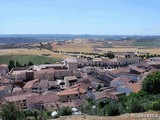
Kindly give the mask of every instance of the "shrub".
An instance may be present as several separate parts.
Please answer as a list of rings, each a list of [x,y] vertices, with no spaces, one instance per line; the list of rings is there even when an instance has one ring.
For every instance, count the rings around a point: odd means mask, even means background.
[[[3,120],[16,120],[23,119],[24,118],[24,114],[18,110],[18,109],[14,104],[10,103],[7,103],[2,106],[0,116],[1,116]]]
[[[118,105],[117,105],[112,104],[108,106],[108,108],[107,112],[108,116],[115,116],[120,115],[120,113]]]
[[[160,100],[158,100],[151,103],[151,109],[156,111],[160,111]]]
[[[144,106],[142,105],[138,99],[134,100],[132,100],[128,109],[129,109],[128,112],[135,113],[144,112],[145,110],[144,111]]]
[[[64,116],[71,115],[72,113],[71,108],[69,107],[65,107],[63,108],[59,111],[59,115]]]
[[[99,84],[96,89],[96,91],[98,91],[103,87]]]
[[[139,96],[143,97],[147,95],[147,92],[146,92],[142,90],[141,90],[136,94]]]

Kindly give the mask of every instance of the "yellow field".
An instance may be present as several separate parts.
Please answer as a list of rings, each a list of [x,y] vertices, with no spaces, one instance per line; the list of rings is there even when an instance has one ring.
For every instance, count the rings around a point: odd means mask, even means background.
[[[99,45],[101,44],[97,44],[89,43],[85,41],[79,41],[81,40],[77,41],[74,41],[74,43],[60,45],[56,45],[58,44],[54,42],[52,45],[53,49],[54,50],[58,51],[73,52],[89,52],[87,53],[92,52],[93,52],[93,46],[95,45]]]
[[[120,47],[117,47],[113,48],[98,48],[99,50],[103,50],[103,52],[109,52],[107,51],[118,52],[147,52],[153,54],[160,54],[160,48],[145,48],[141,49],[137,48],[130,47],[132,48],[122,47],[124,48]]]
[[[63,55],[59,53],[55,53],[51,51],[44,49],[38,50],[40,49],[4,49],[0,50],[0,55],[22,55],[22,54],[26,55],[24,54],[35,55],[49,54],[52,56],[50,57],[59,58],[64,58],[68,56],[64,55]]]
[[[55,53],[51,51],[44,49],[22,49],[18,48],[20,49],[0,49],[0,55],[23,55],[21,54],[35,55],[50,54],[51,57],[63,59],[69,56],[69,55],[61,53]],[[67,44],[61,45],[57,45],[57,43],[55,42],[52,44],[53,50],[57,51],[72,52],[88,52],[86,53],[94,52],[93,50],[93,46],[95,45],[99,45],[99,46],[102,44],[98,44],[88,43],[84,41],[76,41],[78,42]],[[98,52],[101,54],[101,53],[105,53],[110,51],[115,52],[147,52],[153,54],[160,54],[160,48],[143,48],[129,47],[131,48],[125,47],[121,47],[117,46],[119,47],[109,48],[96,48],[103,51]],[[90,57],[93,57],[89,55],[87,55]]]

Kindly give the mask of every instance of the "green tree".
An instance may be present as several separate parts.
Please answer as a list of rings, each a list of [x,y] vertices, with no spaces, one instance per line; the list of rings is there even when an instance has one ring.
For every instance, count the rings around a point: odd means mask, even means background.
[[[63,108],[59,111],[59,113],[62,117],[63,116],[71,115],[72,113],[71,108],[69,107],[65,107]]]
[[[8,68],[9,66],[9,70],[11,70],[14,66],[15,68],[15,62],[12,60],[10,60],[9,63]]]
[[[124,56],[126,57],[124,58],[128,58],[132,57],[128,54]]]
[[[151,109],[156,111],[160,111],[160,100],[158,100],[153,102],[152,101],[151,108]]]
[[[96,89],[96,91],[98,91],[103,87],[99,84]]]
[[[116,56],[112,53],[106,53],[108,54],[104,54],[101,56],[108,57],[111,59],[115,57]]]
[[[127,107],[128,110],[126,111],[133,113],[137,113],[146,111],[144,109],[144,107],[141,103],[138,98],[133,98],[133,99],[129,101],[128,108]]]
[[[110,104],[108,107],[107,114],[108,112],[108,116],[113,116],[120,115],[119,106],[115,104]]]
[[[24,116],[23,115],[13,103],[7,103],[3,105],[1,110],[1,114],[0,114],[3,120],[16,120],[23,119]]]
[[[160,71],[155,71],[157,72],[154,72],[150,74],[146,77],[142,83],[142,90],[148,93],[149,94],[159,94],[160,92],[160,86],[159,88],[160,82]]]
[[[34,115],[33,111],[29,110],[26,110],[22,112],[26,115],[24,116],[33,116]]]
[[[28,64],[28,66],[30,66],[35,65],[30,61]]]
[[[95,105],[95,101],[91,98],[88,98],[87,101],[89,105]]]
[[[16,63],[16,67],[21,67],[21,65],[17,60]]]
[[[41,110],[40,112],[39,110],[38,120],[47,120],[47,116],[48,117],[46,112],[45,112]]]
[[[36,120],[38,120],[38,111],[36,109],[33,114]]]

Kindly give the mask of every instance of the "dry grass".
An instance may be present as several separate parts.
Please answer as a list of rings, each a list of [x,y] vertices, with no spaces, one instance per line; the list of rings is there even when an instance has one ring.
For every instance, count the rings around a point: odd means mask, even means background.
[[[138,117],[138,115],[141,115],[137,113],[135,114],[126,114],[118,116],[111,117],[107,117],[93,116],[86,115],[80,116],[69,116],[61,117],[55,120],[160,120],[160,113],[156,112],[146,112],[143,114],[147,115],[148,114],[154,116],[152,117]],[[157,114],[159,117],[156,117]],[[135,115],[135,117],[133,116]],[[136,116],[137,115],[137,118]]]
[[[95,45],[96,45],[98,44],[84,43],[86,42],[79,43],[78,41],[75,43],[66,44],[62,45],[58,45],[55,43],[52,44],[53,50],[59,51],[72,52],[93,52],[93,48],[91,48]]]
[[[102,52],[109,52],[107,51],[118,52],[137,52],[135,51],[140,52],[147,52],[153,54],[160,54],[160,48],[144,48],[142,49],[134,47],[126,48],[128,47],[116,47],[112,48],[97,48],[104,51]]]
[[[38,50],[40,49],[1,49],[0,52],[0,56],[3,55],[23,55],[21,54],[26,55],[35,55],[50,54],[51,56],[51,57],[63,59],[63,58],[68,57],[59,53],[55,53],[51,51],[44,49]]]
[[[74,43],[67,44],[61,45],[57,45],[57,43],[55,42],[52,44],[53,50],[61,51],[70,52],[94,52],[93,50],[93,46],[103,46],[103,44],[101,43],[96,44],[92,43],[89,43],[88,41],[80,39],[78,39],[74,41]],[[104,51],[100,52],[99,53],[111,51],[114,52],[137,52],[135,51],[140,52],[147,52],[153,54],[160,54],[160,48],[147,48],[143,47],[139,48],[137,47],[121,46],[117,46],[113,48],[99,48],[97,49],[102,50]]]

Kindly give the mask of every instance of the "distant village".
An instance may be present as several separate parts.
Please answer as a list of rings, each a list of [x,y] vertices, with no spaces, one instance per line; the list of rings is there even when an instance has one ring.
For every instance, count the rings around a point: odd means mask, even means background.
[[[36,109],[49,111],[53,111],[67,106],[72,107],[77,107],[82,105],[86,103],[89,98],[95,101],[99,101],[108,100],[112,102],[118,102],[120,96],[127,96],[131,93],[137,93],[141,88],[142,81],[146,78],[147,75],[154,71],[159,70],[160,66],[160,57],[152,57],[147,59],[143,59],[132,54],[128,58],[122,57],[116,57],[112,59],[105,57],[94,58],[74,57],[67,58],[57,64],[46,64],[36,65],[24,67],[14,67],[9,71],[8,65],[4,64],[0,64],[0,107],[7,102],[13,103],[21,109]]]

